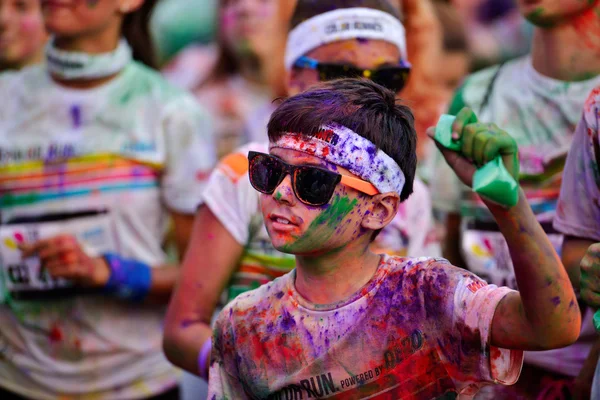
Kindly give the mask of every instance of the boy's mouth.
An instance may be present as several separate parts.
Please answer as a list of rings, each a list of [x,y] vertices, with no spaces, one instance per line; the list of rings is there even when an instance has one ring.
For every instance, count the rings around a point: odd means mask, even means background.
[[[292,217],[285,216],[280,214],[270,214],[269,219],[271,222],[271,226],[273,230],[282,231],[290,231],[298,228],[296,218]]]

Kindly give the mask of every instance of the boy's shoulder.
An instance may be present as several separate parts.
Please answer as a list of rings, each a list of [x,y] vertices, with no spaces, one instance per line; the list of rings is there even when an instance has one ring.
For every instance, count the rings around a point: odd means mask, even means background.
[[[293,279],[294,270],[286,274],[275,279],[255,289],[242,293],[226,305],[221,313],[224,315],[249,317],[262,315],[266,310],[272,309],[274,305],[280,301],[289,290],[289,286]]]
[[[401,288],[417,288],[424,292],[429,291],[436,292],[439,294],[443,291],[454,291],[459,286],[464,286],[468,288],[478,288],[487,284],[477,276],[462,268],[455,266],[445,259],[436,257],[422,257],[414,258],[406,257],[386,256],[386,265],[389,270],[386,277],[386,286]]]

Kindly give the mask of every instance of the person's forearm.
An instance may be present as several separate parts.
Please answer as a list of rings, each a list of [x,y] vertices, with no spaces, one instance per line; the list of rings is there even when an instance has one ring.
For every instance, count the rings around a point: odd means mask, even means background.
[[[465,262],[460,251],[460,242],[461,238],[460,229],[461,218],[459,214],[455,213],[449,213],[446,217],[446,230],[443,245],[443,257],[450,261],[453,265],[467,269],[469,269]]]
[[[154,268],[151,269],[152,275],[151,282],[151,286],[145,301],[153,303],[166,304],[168,303],[178,278],[180,273],[180,267],[177,265],[169,264]]]
[[[547,236],[537,221],[521,189],[518,204],[510,210],[486,201],[507,242],[513,263],[523,309],[528,326],[539,342],[540,348],[551,348],[565,346],[573,342],[580,335],[581,317],[577,301],[567,273]]]
[[[209,324],[200,320],[196,321],[183,320],[179,322],[178,326],[165,329],[163,341],[163,350],[168,360],[175,365],[195,375],[200,376],[200,358],[203,347],[207,340],[212,337],[212,331]],[[209,350],[204,361],[206,368],[208,368],[210,361],[210,352]]]
[[[155,304],[167,304],[178,278],[180,271],[178,265],[165,264],[153,267],[137,260],[123,258],[116,254],[108,253],[94,259],[100,262],[96,269],[102,272],[96,274],[98,281],[95,286],[101,287],[107,294],[121,298],[126,301],[143,302]]]

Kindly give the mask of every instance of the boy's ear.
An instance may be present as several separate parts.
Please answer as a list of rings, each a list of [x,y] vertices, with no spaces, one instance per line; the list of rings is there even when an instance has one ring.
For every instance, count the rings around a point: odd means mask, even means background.
[[[372,212],[364,216],[361,224],[363,228],[374,230],[378,230],[383,228],[391,222],[397,213],[400,202],[400,199],[398,194],[394,192],[393,192],[374,195],[372,199],[373,203]]]

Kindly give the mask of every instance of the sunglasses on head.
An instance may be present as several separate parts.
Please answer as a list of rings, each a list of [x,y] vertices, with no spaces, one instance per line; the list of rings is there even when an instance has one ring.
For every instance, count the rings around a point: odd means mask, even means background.
[[[321,167],[306,165],[291,165],[272,155],[251,151],[248,156],[249,160],[249,177],[251,185],[259,192],[271,195],[289,173],[291,177],[293,190],[296,196],[302,203],[312,206],[321,206],[329,203],[337,185],[341,183],[369,195],[374,195],[380,192],[372,184],[363,180],[334,172]]]
[[[405,86],[410,70],[410,65],[402,61],[396,66],[385,66],[374,69],[361,69],[355,66],[348,64],[328,63],[320,62],[314,59],[302,55],[294,64],[295,67],[312,69],[318,72],[320,81],[327,81],[342,78],[351,78],[362,77],[367,78],[397,93]]]

